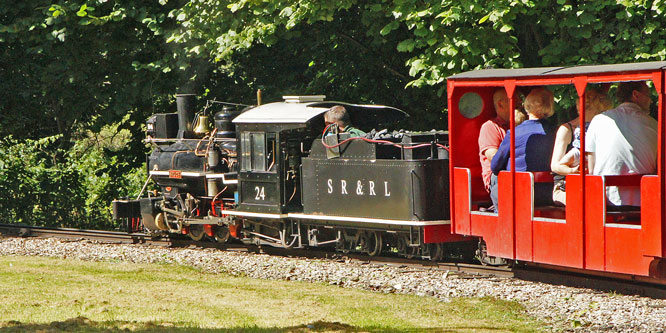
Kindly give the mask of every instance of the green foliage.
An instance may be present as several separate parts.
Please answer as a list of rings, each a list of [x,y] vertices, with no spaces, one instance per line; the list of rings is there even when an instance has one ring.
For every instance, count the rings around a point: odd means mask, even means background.
[[[145,178],[145,168],[137,168],[116,153],[126,153],[124,143],[131,137],[125,134],[125,140],[99,138],[105,133],[117,130],[117,125],[103,128],[103,132],[79,139],[68,152],[59,148],[58,141],[62,140],[62,136],[54,136],[36,140],[27,139],[21,142],[10,137],[0,140],[0,193],[4,194],[0,199],[0,208],[4,213],[0,219],[0,223],[20,223],[40,225],[111,229],[115,227],[111,218],[110,203],[113,199],[126,196],[136,196]]]
[[[6,138],[0,141],[0,209],[5,212],[1,221],[42,225],[113,228],[109,207],[112,199],[129,195],[135,196],[146,175],[142,166],[146,149],[141,142],[144,133],[140,126],[152,112],[166,109],[178,87],[190,79],[184,71],[173,71],[175,53],[164,41],[163,33],[176,27],[175,20],[168,18],[168,12],[182,5],[181,1],[161,2],[58,0],[38,0],[0,3],[0,82],[4,83],[0,95],[0,137]],[[125,132],[121,141],[117,135],[106,141],[102,134]]]
[[[179,4],[162,5],[157,3],[128,1],[38,0],[5,3],[0,6],[0,69],[0,81],[4,83],[0,95],[0,137],[10,134],[19,139],[63,135],[65,139],[60,143],[68,144],[73,129],[82,124],[98,126],[119,121],[131,108],[147,109],[166,94],[173,94],[178,84],[188,80],[169,73],[173,53],[166,48],[161,35],[165,30],[175,28],[175,22],[165,14]],[[94,124],[89,124],[94,117],[98,120]]]
[[[198,54],[206,53],[227,68],[237,65],[233,54],[249,52],[260,46],[272,47],[283,41],[292,41],[291,47],[296,49],[333,41],[336,35],[346,34],[363,41],[362,45],[372,50],[388,50],[378,61],[394,57],[406,59],[397,69],[401,73],[403,65],[407,67],[411,80],[407,82],[407,87],[434,87],[441,95],[446,77],[457,72],[492,66],[498,68],[628,62],[647,59],[664,59],[666,55],[665,32],[660,28],[666,21],[664,2],[626,1],[578,1],[572,0],[548,1],[508,0],[479,1],[469,0],[419,1],[415,0],[327,1],[304,0],[296,1],[233,1],[205,0],[191,3],[170,13],[181,23],[181,29],[172,33],[167,41],[191,43]],[[292,40],[305,32],[318,27],[325,27],[326,33],[309,40],[300,40],[302,44],[295,45]]]

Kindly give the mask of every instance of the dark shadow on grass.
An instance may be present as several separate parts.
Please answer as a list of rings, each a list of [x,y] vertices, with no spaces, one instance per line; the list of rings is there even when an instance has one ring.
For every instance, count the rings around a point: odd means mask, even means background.
[[[78,332],[82,331],[87,332],[195,332],[313,332],[438,332],[458,332],[462,330],[474,331],[479,329],[486,330],[494,330],[494,328],[482,327],[468,327],[452,329],[434,328],[395,329],[388,327],[371,326],[367,327],[361,327],[335,322],[318,321],[308,324],[290,327],[271,327],[267,328],[257,327],[243,327],[212,329],[205,329],[194,327],[181,326],[171,323],[141,322],[115,321],[93,321],[83,317],[78,317],[63,321],[59,321],[46,324],[34,324],[12,321],[0,323],[0,332]]]

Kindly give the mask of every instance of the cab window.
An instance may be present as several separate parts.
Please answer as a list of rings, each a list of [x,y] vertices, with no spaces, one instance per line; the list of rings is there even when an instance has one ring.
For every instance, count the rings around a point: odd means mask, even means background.
[[[241,136],[241,160],[241,170],[243,171],[276,172],[275,160],[276,142],[276,137],[275,133],[254,132],[244,132]]]

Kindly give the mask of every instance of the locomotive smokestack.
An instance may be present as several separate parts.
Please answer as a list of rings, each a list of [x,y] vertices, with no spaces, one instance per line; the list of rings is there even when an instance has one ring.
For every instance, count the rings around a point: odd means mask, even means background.
[[[197,95],[191,94],[176,94],[177,104],[178,121],[179,125],[178,138],[192,138],[192,122],[194,117],[195,111],[195,96]]]

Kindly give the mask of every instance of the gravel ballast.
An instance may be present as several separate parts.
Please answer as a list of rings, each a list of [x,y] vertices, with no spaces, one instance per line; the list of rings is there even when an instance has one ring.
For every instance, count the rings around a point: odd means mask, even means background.
[[[484,276],[470,277],[443,271],[363,263],[354,261],[292,258],[242,252],[189,248],[166,248],[153,246],[108,244],[86,241],[65,241],[54,239],[16,238],[0,238],[0,255],[19,255],[70,258],[92,261],[122,261],[136,263],[171,263],[195,267],[209,273],[224,273],[262,279],[291,280],[328,283],[332,285],[391,293],[401,293],[436,297],[446,302],[453,297],[490,297],[521,302],[527,309],[528,314],[552,325],[550,329],[574,329],[604,331],[640,331],[653,332],[666,331],[666,300],[652,299],[646,297],[619,295],[591,290],[524,281],[516,279]]]

